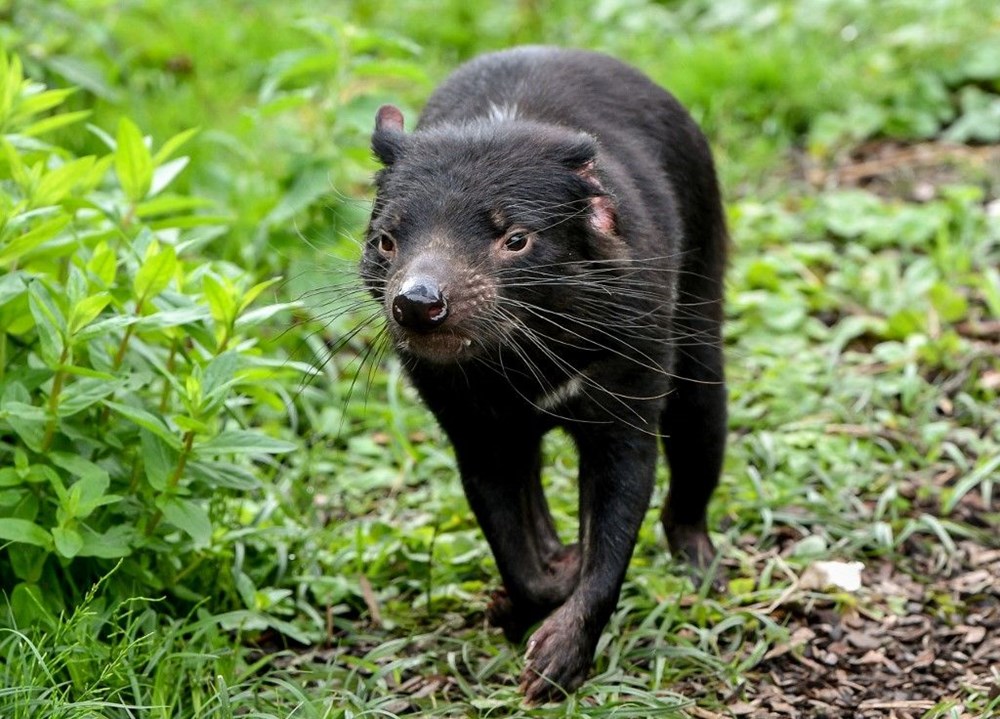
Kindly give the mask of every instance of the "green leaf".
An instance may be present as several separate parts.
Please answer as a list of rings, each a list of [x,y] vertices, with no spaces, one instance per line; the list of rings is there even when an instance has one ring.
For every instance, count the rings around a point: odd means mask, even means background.
[[[225,225],[233,221],[234,217],[225,215],[216,215],[201,214],[197,215],[172,216],[160,219],[156,219],[148,221],[149,228],[156,231],[170,229],[174,230],[196,228],[196,227]]]
[[[184,394],[185,400],[192,414],[196,419],[201,413],[201,408],[203,395],[202,388],[202,370],[200,365],[196,365],[193,369],[192,373],[185,378],[184,387]]]
[[[144,219],[164,215],[171,215],[181,212],[185,212],[205,207],[211,206],[212,202],[199,198],[170,194],[165,194],[143,202],[136,207],[136,216]]]
[[[104,400],[103,404],[131,421],[137,425],[148,430],[165,441],[172,448],[179,450],[181,446],[180,439],[156,416],[142,409],[130,406],[119,402]]]
[[[82,121],[91,115],[92,110],[81,110],[72,112],[62,113],[45,118],[31,124],[24,128],[20,133],[25,136],[33,137]]]
[[[92,124],[87,124],[86,129],[100,139],[106,146],[109,150],[114,151],[116,148],[116,141],[110,134],[103,129]]]
[[[33,522],[21,519],[9,518],[0,518],[0,540],[25,543],[41,547],[45,549],[51,549],[54,541],[48,531]]]
[[[86,267],[88,272],[96,276],[105,287],[110,287],[114,281],[117,265],[117,257],[105,241],[101,241],[95,248],[93,254],[87,263]]]
[[[95,295],[85,298],[72,306],[68,320],[68,331],[70,336],[74,336],[83,328],[91,323],[104,309],[110,303],[111,295],[107,292],[101,292]]]
[[[108,83],[105,79],[105,74],[100,65],[96,63],[77,56],[63,55],[56,55],[46,58],[45,63],[48,68],[64,78],[72,84],[84,88],[97,96],[114,104],[121,101],[120,92]]]
[[[49,558],[51,547],[41,547],[29,544],[22,544],[16,551],[7,553],[14,576],[20,579],[30,582],[37,582],[41,580],[44,568]],[[47,597],[45,601],[58,603],[59,598]]]
[[[239,311],[241,312],[245,309],[266,289],[281,281],[282,277],[274,277],[261,282],[250,288],[243,296],[239,305]]]
[[[108,472],[96,464],[78,455],[61,452],[49,452],[49,458],[53,464],[65,470],[75,477],[83,479],[96,479],[105,489],[109,484],[109,477]]]
[[[26,446],[37,453],[43,451],[43,447],[47,416],[44,409],[22,402],[5,399],[0,413]]]
[[[54,237],[70,222],[71,218],[67,215],[61,214],[53,218],[38,224],[34,228],[10,241],[0,252],[0,267],[6,267],[21,260],[42,244]]]
[[[28,173],[20,153],[6,137],[0,136],[0,152],[6,164],[5,170],[18,186],[22,188],[30,186],[32,180]],[[16,212],[10,212],[12,216],[23,209],[23,205],[17,208]]]
[[[301,302],[296,301],[294,302],[279,303],[257,308],[253,310],[243,313],[235,322],[235,328],[244,329],[262,323],[283,312],[303,307]]]
[[[748,288],[755,289],[763,289],[771,291],[776,291],[780,286],[780,279],[778,271],[773,261],[766,259],[757,259],[750,264],[746,271],[745,282]]]
[[[1000,319],[1000,272],[994,267],[987,267],[984,271],[979,279],[979,286],[990,315],[994,318]]]
[[[181,157],[166,163],[158,167],[154,171],[149,194],[153,197],[170,185],[173,181],[188,164],[189,158],[185,157]]]
[[[88,156],[67,163],[43,175],[35,190],[32,200],[34,206],[50,205],[61,202],[74,186],[86,178],[94,167],[95,161],[95,156]]]
[[[114,315],[94,323],[90,324],[79,331],[74,338],[78,343],[87,341],[96,337],[107,336],[111,334],[111,332],[122,329],[132,324],[140,324],[140,318],[132,316],[126,316]]]
[[[995,143],[1000,141],[1000,99],[994,94],[985,92],[974,86],[962,88],[960,100],[963,114],[941,135],[944,139],[951,142],[966,143],[972,141],[984,143]]]
[[[24,498],[23,492],[19,490],[9,489],[0,489],[0,511],[4,514],[8,514],[10,510],[21,502]]]
[[[173,419],[177,426],[186,431],[191,431],[197,434],[210,434],[212,430],[211,426],[205,422],[189,416],[183,415],[176,415]]]
[[[161,329],[191,324],[211,318],[210,311],[205,307],[200,306],[196,307],[161,311],[143,317],[137,321],[138,327],[144,330],[155,329]]]
[[[208,303],[212,317],[216,322],[225,327],[231,327],[235,319],[236,311],[236,302],[232,286],[224,286],[222,282],[213,275],[206,272],[203,279],[203,286],[205,297]]]
[[[173,278],[177,268],[177,258],[175,249],[170,245],[153,241],[147,248],[143,262],[136,275],[134,282],[134,292],[139,301],[143,302],[157,295],[165,289]]]
[[[270,437],[259,432],[244,430],[228,430],[203,443],[196,445],[200,455],[230,453],[270,454],[290,452],[297,449],[297,445],[291,442]]]
[[[21,420],[42,423],[47,419],[47,412],[45,408],[38,406],[13,400],[5,400],[2,407],[2,411],[8,415],[8,421],[15,418]]]
[[[0,276],[0,307],[14,299],[23,296],[27,291],[28,287],[26,274],[22,272],[15,272]]]
[[[95,532],[87,527],[81,527],[83,545],[76,555],[84,557],[117,558],[128,556],[132,551],[136,536],[135,528],[127,525],[120,525],[112,527],[102,534]]]
[[[969,306],[967,299],[948,284],[939,282],[930,288],[930,299],[933,306],[943,321],[951,323],[958,322],[967,316]]]
[[[0,487],[4,487],[19,486],[25,482],[25,479],[22,474],[12,467],[0,468]]]
[[[991,457],[987,458],[965,476],[960,479],[950,490],[944,493],[945,499],[942,503],[942,511],[946,514],[951,514],[963,497],[970,491],[981,484],[985,483],[991,476],[995,482],[1000,471],[1000,452]]]
[[[236,378],[236,374],[243,364],[242,359],[238,353],[233,351],[227,351],[212,359],[204,368],[201,383],[201,392],[208,395],[220,388],[228,387]]]
[[[60,298],[65,306],[69,306],[71,313],[76,305],[84,301],[89,295],[89,287],[85,272],[75,263],[71,263],[68,268],[68,272],[64,282]],[[69,326],[69,322],[67,320],[67,330]]]
[[[82,548],[84,543],[82,536],[74,529],[56,527],[52,529],[52,535],[57,553],[66,558],[72,558],[76,556]]]
[[[41,281],[32,281],[28,288],[30,312],[35,322],[39,337],[41,353],[44,359],[50,368],[56,368],[62,361],[62,356],[64,349],[63,329],[65,325],[65,321],[55,304],[47,287]]]
[[[124,117],[120,120],[116,139],[115,160],[115,171],[127,198],[134,204],[140,202],[150,191],[154,167],[150,153],[137,126],[129,118]]]
[[[58,415],[62,418],[69,417],[95,404],[101,400],[117,391],[123,384],[122,380],[91,377],[87,377],[73,382],[63,389],[59,404]]]
[[[64,517],[83,518],[88,516],[98,507],[118,501],[120,496],[106,494],[110,484],[110,478],[108,472],[99,466],[79,456],[58,452],[50,452],[49,457],[53,463],[79,479],[70,486],[60,507],[64,513]]]
[[[925,333],[927,321],[926,313],[912,308],[906,308],[893,313],[888,319],[886,327],[886,334],[888,338],[901,340],[913,335]]]
[[[157,506],[161,509],[166,520],[189,535],[194,541],[196,546],[203,547],[209,544],[212,534],[212,526],[207,510],[201,505],[192,500],[188,500],[175,497],[168,497],[157,500]]]
[[[156,166],[160,166],[167,160],[181,147],[200,131],[200,128],[190,128],[179,133],[164,142],[153,158],[153,161]]]
[[[57,620],[50,607],[54,608],[58,611],[62,608],[59,599],[52,597],[50,593],[45,593],[34,583],[19,582],[14,588],[10,596],[10,608],[17,625],[23,627],[34,627],[50,629],[57,625]]]
[[[18,104],[16,113],[13,119],[16,123],[27,120],[30,116],[40,114],[52,109],[63,103],[67,97],[76,92],[76,88],[65,88],[49,90],[30,95],[22,94],[21,100]]]
[[[249,491],[259,488],[262,484],[260,479],[252,472],[231,462],[208,462],[192,460],[187,463],[187,468],[191,473],[193,477],[212,487],[232,489],[239,491]]]
[[[166,489],[169,478],[173,472],[178,460],[176,452],[173,452],[168,444],[151,432],[144,430],[140,430],[140,438],[145,474],[150,486],[160,492]]]

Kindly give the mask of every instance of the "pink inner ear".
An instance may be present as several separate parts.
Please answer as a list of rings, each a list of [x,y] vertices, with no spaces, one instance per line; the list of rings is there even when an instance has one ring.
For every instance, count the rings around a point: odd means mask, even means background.
[[[603,234],[610,235],[616,235],[616,210],[612,200],[606,193],[590,198],[590,209],[589,222],[592,228]],[[591,185],[595,191],[602,193],[606,192],[596,173],[595,163],[591,160],[577,170],[577,174]]]
[[[378,109],[376,117],[376,130],[381,131],[385,130],[390,131],[403,132],[404,128],[404,118],[402,112],[396,107],[392,105],[383,105]]]
[[[590,212],[589,221],[592,228],[601,233],[607,235],[616,235],[616,218],[614,205],[607,195],[590,198]]]

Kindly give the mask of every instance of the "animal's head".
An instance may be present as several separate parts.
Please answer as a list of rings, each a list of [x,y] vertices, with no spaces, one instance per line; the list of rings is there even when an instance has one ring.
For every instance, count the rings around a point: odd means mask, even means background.
[[[590,135],[522,120],[500,122],[472,121],[467,124],[432,127],[407,135],[401,111],[388,105],[379,109],[371,146],[384,167],[376,177],[377,194],[361,260],[361,275],[374,296],[382,302],[396,348],[418,358],[446,364],[480,356],[491,357],[520,336],[550,337],[564,330],[559,319],[580,296],[578,281],[594,264],[623,258],[627,252],[619,236],[615,204],[601,182],[597,143]]]

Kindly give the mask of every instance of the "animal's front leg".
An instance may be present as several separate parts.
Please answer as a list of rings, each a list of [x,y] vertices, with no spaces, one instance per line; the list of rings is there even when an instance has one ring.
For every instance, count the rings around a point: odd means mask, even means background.
[[[494,439],[503,434],[479,431],[476,437],[454,441],[467,498],[493,551],[505,588],[495,594],[487,610],[490,623],[501,628],[511,641],[520,641],[526,631],[564,601],[575,589],[579,568],[579,554],[576,545],[564,546],[558,538],[542,489],[540,474],[540,436],[507,437],[501,444]],[[481,442],[482,437],[490,438],[493,442]]]
[[[574,591],[529,639],[521,681],[521,689],[529,702],[537,703],[560,698],[577,688],[587,678],[598,639],[616,604],[642,519],[649,504],[654,477],[657,448],[655,437],[630,429],[606,429],[603,433],[578,438],[580,461],[580,532],[581,564],[579,580]]]

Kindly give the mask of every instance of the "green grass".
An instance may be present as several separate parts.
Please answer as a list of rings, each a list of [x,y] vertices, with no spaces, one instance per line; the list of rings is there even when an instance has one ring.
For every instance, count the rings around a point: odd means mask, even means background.
[[[915,570],[914,557],[951,555],[960,541],[1000,547],[1000,356],[996,334],[976,334],[1000,319],[1000,170],[968,150],[991,142],[1000,94],[999,14],[993,2],[738,2],[614,0],[584,6],[568,0],[488,4],[473,13],[466,2],[337,2],[229,3],[37,0],[9,3],[0,10],[0,42],[23,57],[28,74],[53,86],[79,86],[70,109],[89,109],[88,122],[113,134],[120,116],[129,116],[159,145],[185,128],[200,127],[177,191],[210,199],[226,230],[193,248],[199,257],[241,268],[246,286],[281,275],[274,301],[301,300],[304,308],[263,325],[258,335],[275,361],[309,361],[320,370],[310,381],[286,371],[271,396],[235,395],[231,417],[298,446],[296,451],[255,464],[259,486],[249,491],[220,491],[212,500],[213,534],[192,567],[171,565],[171,576],[197,577],[197,583],[149,594],[143,576],[125,576],[115,560],[59,565],[79,584],[64,594],[14,592],[14,578],[0,574],[0,587],[13,611],[0,611],[0,717],[145,717],[568,716],[697,716],[690,707],[718,712],[751,695],[765,654],[788,639],[788,615],[774,610],[813,559],[857,560]],[[365,313],[344,314],[340,278],[350,276],[368,206],[368,136],[378,104],[394,101],[412,122],[435,83],[464,58],[513,43],[542,41],[604,49],[644,69],[689,105],[710,136],[723,179],[735,249],[729,273],[726,335],[731,404],[731,438],[724,479],[710,510],[733,586],[723,597],[698,591],[669,558],[656,516],[666,488],[665,468],[591,680],[562,706],[522,708],[515,688],[522,653],[484,625],[483,610],[498,573],[467,505],[445,440],[391,358],[370,352],[377,326],[344,339]],[[812,171],[827,177],[868,142],[932,143],[945,139],[968,143],[946,173],[896,167],[890,183],[867,188],[806,181]],[[566,436],[547,439],[545,479],[563,536],[575,534],[575,460]],[[841,611],[886,609],[870,596],[817,592],[801,599]],[[104,150],[97,135],[75,126],[48,138],[80,155]],[[998,703],[970,688],[954,698],[985,717]],[[23,548],[0,543],[0,568]],[[922,180],[933,185],[930,199],[912,199]],[[924,716],[951,717],[947,706]]]

